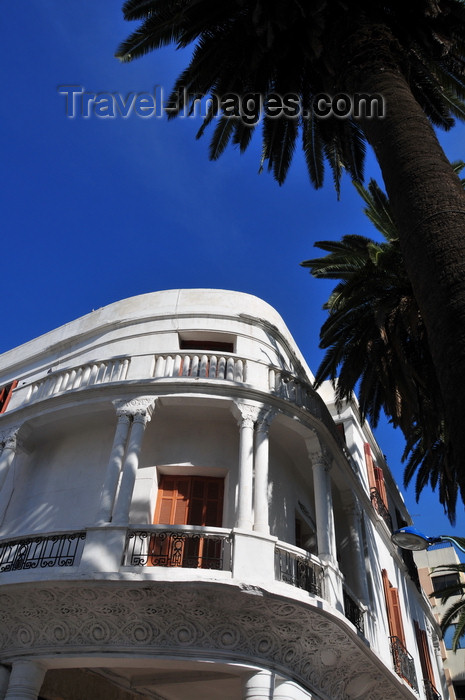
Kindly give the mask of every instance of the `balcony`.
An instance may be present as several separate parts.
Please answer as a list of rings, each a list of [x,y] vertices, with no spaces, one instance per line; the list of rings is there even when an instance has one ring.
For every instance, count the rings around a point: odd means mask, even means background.
[[[423,679],[423,682],[426,700],[443,700],[440,694],[436,689],[431,681],[427,679]]]
[[[344,585],[343,595],[344,609],[344,613],[347,619],[363,634],[365,634],[364,619],[364,612],[360,605],[357,601],[355,596],[349,591],[346,585]]]
[[[398,637],[390,637],[391,650],[395,672],[402,678],[418,693],[418,686],[413,658],[402,644]]]
[[[377,488],[370,488],[370,496],[373,507],[378,514],[382,517],[388,528],[392,533],[393,530],[392,519],[388,510]]]
[[[253,359],[244,358],[232,353],[200,353],[175,351],[171,353],[149,355],[119,356],[103,360],[98,360],[54,371],[50,369],[46,375],[30,380],[20,380],[13,392],[7,413],[56,396],[62,396],[73,392],[107,384],[144,383],[152,387],[163,381],[170,382],[185,381],[226,382],[244,385],[283,400],[309,412],[323,422],[339,443],[339,437],[333,421],[322,400],[306,378],[288,370],[284,370]]]
[[[323,569],[317,558],[303,552],[281,542],[276,545],[275,554],[276,579],[284,582],[318,596],[322,597]]]
[[[86,532],[73,532],[64,534],[55,534],[14,539],[0,543],[0,573],[12,571],[31,570],[39,568],[62,567],[73,567],[79,562],[86,536]]]
[[[205,528],[190,526],[171,526],[168,530],[162,526],[153,526],[149,529],[139,530],[140,529],[129,530],[127,534],[123,562],[123,566],[154,566],[192,568],[211,569],[218,570],[231,569],[231,551],[232,541],[231,532],[212,528],[205,532]]]

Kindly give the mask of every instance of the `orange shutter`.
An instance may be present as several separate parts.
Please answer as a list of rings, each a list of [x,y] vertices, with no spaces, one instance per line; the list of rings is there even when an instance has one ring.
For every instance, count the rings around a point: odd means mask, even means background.
[[[399,600],[398,589],[392,586],[389,581],[387,571],[383,570],[382,572],[383,584],[385,594],[386,606],[390,635],[398,638],[403,646],[405,647],[405,637]]]
[[[425,680],[429,680],[434,687],[435,682],[429,649],[427,635],[425,630],[420,629],[418,622],[414,621],[415,632],[418,646],[423,677]]]
[[[13,390],[17,387],[18,381],[14,380],[10,385],[3,387],[0,391],[0,413],[5,412],[12,395]]]
[[[369,485],[370,488],[377,488],[377,483],[375,477],[373,460],[369,443],[365,443],[364,445],[365,459],[368,477]]]

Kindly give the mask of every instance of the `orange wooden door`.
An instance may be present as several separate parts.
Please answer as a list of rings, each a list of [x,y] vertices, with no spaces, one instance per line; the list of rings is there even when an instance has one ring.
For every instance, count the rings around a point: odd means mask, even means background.
[[[190,477],[161,475],[154,523],[168,525],[179,524],[215,527],[221,527],[222,521],[224,480],[220,478],[194,476]],[[200,535],[172,534],[160,534],[153,538],[150,545],[151,554],[149,562],[153,565],[176,566],[186,566],[191,568],[210,567],[212,560],[219,555],[220,542],[211,540]]]

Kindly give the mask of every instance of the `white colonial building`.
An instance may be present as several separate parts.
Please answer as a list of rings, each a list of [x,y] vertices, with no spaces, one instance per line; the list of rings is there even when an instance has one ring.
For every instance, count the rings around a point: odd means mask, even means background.
[[[411,521],[368,425],[360,426],[355,402],[337,411],[329,384],[319,395],[312,388],[312,375],[280,316],[267,303],[247,294],[216,290],[173,290],[143,295],[109,305],[0,356],[0,697],[9,700],[320,700],[435,700],[447,697],[439,651],[437,625],[425,596],[420,592],[412,557],[391,544],[391,530]]]

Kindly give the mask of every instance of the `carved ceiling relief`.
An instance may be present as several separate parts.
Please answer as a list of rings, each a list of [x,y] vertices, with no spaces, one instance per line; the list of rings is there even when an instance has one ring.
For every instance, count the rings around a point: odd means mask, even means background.
[[[371,675],[375,687],[365,696],[373,700],[396,700],[400,697],[398,685],[380,671],[342,628],[313,608],[265,594],[259,589],[252,592],[233,588],[219,592],[209,585],[190,588],[172,583],[131,587],[107,583],[85,587],[66,585],[40,589],[27,586],[24,591],[0,592],[0,659],[5,662],[33,651],[38,655],[112,652],[119,653],[175,653],[194,657],[206,655],[267,666],[293,678],[323,699],[332,700],[351,700],[355,696],[348,691],[362,671]]]

